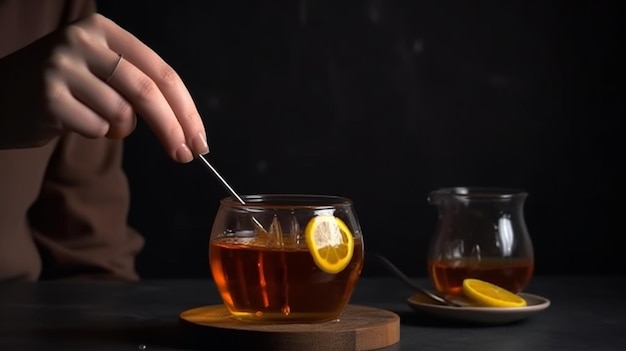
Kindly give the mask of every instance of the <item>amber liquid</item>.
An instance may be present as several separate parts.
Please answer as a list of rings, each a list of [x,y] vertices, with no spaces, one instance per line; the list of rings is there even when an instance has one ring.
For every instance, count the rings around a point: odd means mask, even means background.
[[[307,248],[272,248],[239,244],[227,241],[215,241],[210,244],[210,264],[213,277],[222,298],[232,315],[239,319],[272,322],[318,322],[331,320],[337,318],[346,305],[357,283],[363,264],[363,254],[362,245],[356,241],[352,259],[344,270],[336,274],[325,273],[316,266],[310,253]]]
[[[532,260],[522,259],[484,258],[480,260],[470,259],[464,259],[445,261],[429,261],[428,265],[428,269],[431,280],[434,284],[437,291],[444,293],[457,294],[462,294],[462,283],[465,278],[473,278],[486,281],[504,288],[515,293],[519,292],[525,288],[529,282],[533,273],[534,265]]]

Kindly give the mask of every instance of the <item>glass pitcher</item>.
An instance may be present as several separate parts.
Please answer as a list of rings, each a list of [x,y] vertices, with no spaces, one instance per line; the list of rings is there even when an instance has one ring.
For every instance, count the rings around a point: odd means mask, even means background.
[[[431,240],[428,256],[428,270],[429,276],[437,291],[446,294],[460,294],[464,278],[472,278],[484,280],[516,293],[522,291],[530,281],[534,268],[534,257],[532,243],[525,222],[523,208],[528,194],[524,190],[512,189],[490,188],[455,187],[438,189],[429,193],[428,202],[438,208],[438,221],[437,228]]]

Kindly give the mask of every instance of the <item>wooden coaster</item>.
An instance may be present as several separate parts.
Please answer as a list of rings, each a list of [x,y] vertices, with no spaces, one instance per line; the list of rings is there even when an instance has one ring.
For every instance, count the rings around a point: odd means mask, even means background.
[[[398,344],[400,337],[400,319],[398,315],[390,311],[366,306],[348,305],[340,317],[338,321],[308,324],[259,324],[241,321],[231,317],[225,305],[213,305],[195,308],[182,312],[179,317],[181,335],[184,343],[194,348],[213,349],[218,345],[227,345],[229,349],[247,348],[253,350],[293,351],[324,350],[356,350],[360,351],[382,349]]]

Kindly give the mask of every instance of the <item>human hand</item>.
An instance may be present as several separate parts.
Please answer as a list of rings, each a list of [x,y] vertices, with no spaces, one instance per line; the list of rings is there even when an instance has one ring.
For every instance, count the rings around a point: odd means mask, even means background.
[[[156,136],[172,159],[182,163],[191,161],[195,155],[208,153],[205,130],[200,116],[190,94],[176,71],[151,49],[127,31],[100,14],[93,14],[58,30],[0,60],[0,118],[0,149],[40,146],[67,131],[72,131],[90,138],[124,138],[132,132],[136,125],[135,113],[141,116]]]

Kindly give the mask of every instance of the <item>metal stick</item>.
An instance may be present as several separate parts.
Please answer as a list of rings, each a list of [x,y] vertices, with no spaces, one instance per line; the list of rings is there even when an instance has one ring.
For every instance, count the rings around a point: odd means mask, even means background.
[[[208,161],[203,155],[198,155],[199,157],[204,163],[213,173],[221,182],[231,195],[237,199],[244,206],[246,203],[219,173]],[[261,229],[265,231],[264,227],[258,221],[253,215],[252,218],[253,222]]]
[[[222,183],[232,196],[234,196],[241,204],[245,205],[245,203],[243,200],[227,182],[208,161],[203,155],[199,155],[199,157],[205,164],[214,174]]]

